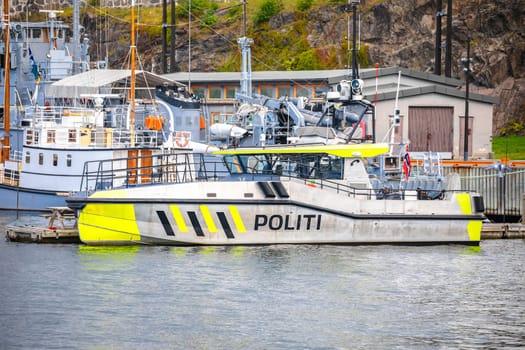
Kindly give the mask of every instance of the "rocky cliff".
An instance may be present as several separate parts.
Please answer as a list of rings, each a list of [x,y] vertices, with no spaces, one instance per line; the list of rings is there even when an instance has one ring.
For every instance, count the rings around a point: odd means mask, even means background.
[[[525,135],[525,34],[524,30],[525,0],[454,0],[452,12],[452,46],[451,77],[465,80],[461,59],[466,58],[468,37],[471,37],[472,77],[471,91],[498,96],[502,102],[494,109],[494,134],[516,133]],[[319,69],[339,69],[348,67],[349,62],[347,32],[349,14],[342,11],[347,0],[314,0],[309,8],[299,10],[291,6],[281,6],[282,10],[267,21],[254,25],[253,9],[248,16],[248,36],[254,39],[252,47],[252,65],[254,70]],[[437,0],[361,0],[358,11],[360,17],[359,34],[360,41],[359,60],[361,67],[386,66],[399,66],[432,73],[434,69]],[[178,70],[187,71],[190,60],[192,71],[240,71],[240,55],[237,38],[242,36],[242,11],[233,11],[230,2],[225,9],[223,4],[215,13],[217,19],[214,24],[204,24],[197,14],[189,28],[187,18],[177,18],[176,58]],[[87,9],[83,13],[82,23],[91,35],[91,57],[100,59],[107,50],[112,67],[120,68],[129,50],[129,22],[108,17],[101,18],[99,12]],[[151,31],[145,26],[139,30],[137,42],[144,69],[161,73],[161,31]],[[442,43],[445,47],[446,17],[442,17],[443,28]],[[191,61],[188,55],[188,34],[191,30]],[[447,1],[443,0],[443,12],[447,14]],[[443,47],[443,73],[445,52]],[[110,26],[111,30],[99,30]]]

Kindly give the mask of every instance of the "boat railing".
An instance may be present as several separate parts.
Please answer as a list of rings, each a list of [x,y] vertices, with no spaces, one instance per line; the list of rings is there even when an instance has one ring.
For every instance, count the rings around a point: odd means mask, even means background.
[[[144,185],[218,180],[228,174],[222,162],[207,160],[203,153],[182,152],[178,150],[165,150],[160,153],[142,156],[120,158],[96,161],[89,161],[84,163],[82,177],[79,192],[88,195],[100,190],[134,187]]]

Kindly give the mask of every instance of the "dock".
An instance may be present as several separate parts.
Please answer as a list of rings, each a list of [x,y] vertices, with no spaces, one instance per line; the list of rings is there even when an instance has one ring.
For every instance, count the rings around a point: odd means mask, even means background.
[[[49,207],[51,213],[43,215],[30,221],[16,221],[5,226],[5,233],[6,239],[16,242],[51,243],[81,243],[77,225],[77,219],[74,212],[69,207]]]
[[[525,225],[518,223],[483,223],[481,234],[481,239],[520,239],[525,238]]]

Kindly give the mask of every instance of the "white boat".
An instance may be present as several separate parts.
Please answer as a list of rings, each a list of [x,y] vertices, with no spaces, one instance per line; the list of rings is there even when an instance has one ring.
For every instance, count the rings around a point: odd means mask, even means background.
[[[177,128],[177,118],[185,119],[188,106],[169,103],[178,100],[190,103],[192,99],[173,95],[168,103],[159,101],[154,98],[157,86],[162,86],[165,92],[170,85],[182,89],[181,85],[151,73],[135,70],[133,59],[130,70],[91,70],[64,78],[51,84],[44,105],[36,102],[26,105],[16,122],[19,132],[12,136],[10,117],[10,89],[4,89],[4,130],[1,135],[2,145],[0,156],[0,209],[15,210],[44,211],[47,207],[65,207],[65,198],[80,189],[85,162],[105,159],[128,158],[130,171],[140,172],[139,168],[154,165],[157,160],[155,156],[176,153],[178,149],[198,148],[205,153],[207,146],[192,142],[192,132]],[[10,70],[4,70],[6,85],[10,85]],[[3,48],[11,48],[8,35]],[[5,55],[7,66],[11,55]],[[194,114],[194,105],[188,113]],[[136,46],[132,43],[132,53]]]
[[[452,244],[479,245],[483,214],[483,198],[477,194],[464,191],[445,191],[440,199],[424,200],[414,191],[403,191],[401,198],[391,199],[372,186],[365,164],[368,159],[389,152],[389,144],[338,144],[334,145],[305,145],[221,150],[215,153],[223,157],[229,171],[226,177],[210,173],[203,175],[192,162],[171,167],[177,179],[176,183],[152,182],[143,186],[127,186],[96,192],[88,196],[69,198],[68,205],[78,211],[79,238],[87,245],[239,245],[284,244]],[[99,172],[90,176],[110,179],[115,177],[112,172]]]

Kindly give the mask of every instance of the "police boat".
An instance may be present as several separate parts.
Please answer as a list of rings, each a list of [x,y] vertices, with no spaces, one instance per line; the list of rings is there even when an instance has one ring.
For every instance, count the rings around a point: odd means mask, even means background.
[[[284,244],[448,244],[479,245],[484,209],[482,197],[476,193],[458,190],[445,190],[436,200],[430,200],[413,190],[402,191],[399,196],[385,196],[381,189],[373,186],[367,168],[368,160],[388,152],[390,147],[387,143],[349,144],[311,145],[307,144],[221,150],[214,152],[223,162],[224,173],[210,171],[213,167],[200,161],[197,154],[177,154],[170,165],[166,160],[159,169],[148,169],[148,181],[142,185],[140,179],[129,181],[128,176],[140,176],[142,170],[119,172],[112,166],[102,165],[97,169],[111,169],[111,174],[85,174],[90,179],[120,180],[124,185],[119,187],[109,184],[108,189],[68,198],[68,205],[77,211],[80,240],[89,245],[259,245]]]

